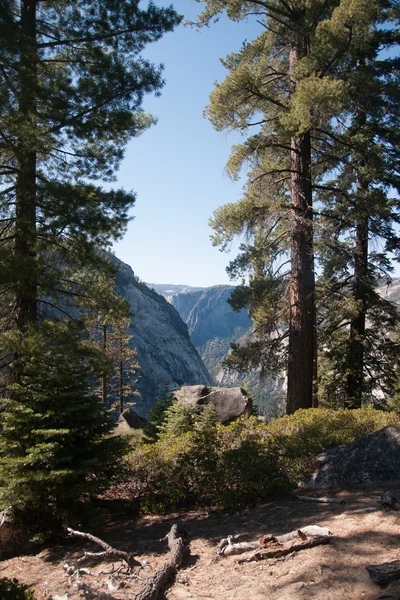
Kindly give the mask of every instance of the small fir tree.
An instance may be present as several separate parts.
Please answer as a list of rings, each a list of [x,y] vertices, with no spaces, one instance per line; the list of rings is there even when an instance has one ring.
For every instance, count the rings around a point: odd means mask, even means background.
[[[85,341],[81,340],[79,325],[65,322],[48,321],[39,330],[32,328],[22,337],[17,331],[10,335],[8,342],[19,350],[16,361],[20,355],[24,357],[24,372],[20,381],[8,385],[5,396],[0,400],[3,408],[0,417],[2,435],[0,441],[0,501],[2,508],[11,507],[17,515],[22,516],[33,530],[51,530],[73,516],[81,500],[99,492],[109,481],[122,450],[122,442],[116,437],[109,436],[112,426],[100,398],[92,392],[93,376],[100,369],[99,354]]]

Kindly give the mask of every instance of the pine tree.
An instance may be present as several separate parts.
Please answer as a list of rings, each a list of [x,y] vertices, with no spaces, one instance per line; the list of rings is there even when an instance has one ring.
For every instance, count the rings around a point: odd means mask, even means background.
[[[16,331],[6,338],[2,337],[2,352],[17,348],[24,361],[23,374],[20,381],[9,386],[10,394],[1,400],[3,409],[0,415],[0,425],[2,432],[0,443],[0,507],[12,507],[15,514],[23,519],[30,532],[51,531],[67,519],[76,518],[79,502],[102,490],[109,480],[115,468],[115,461],[122,451],[121,440],[114,436],[108,436],[112,426],[101,400],[92,390],[93,377],[101,366],[98,354],[89,343],[82,342],[80,323],[47,320],[39,330],[32,328],[23,334]]]
[[[112,181],[129,138],[139,134],[155,120],[142,112],[141,106],[144,93],[158,93],[163,84],[161,67],[154,66],[139,56],[145,45],[158,39],[181,20],[171,8],[158,8],[151,4],[142,11],[135,0],[123,2],[105,1],[62,0],[43,2],[37,0],[1,1],[0,20],[1,33],[0,58],[2,64],[0,97],[2,117],[1,168],[3,183],[1,191],[2,245],[0,260],[2,291],[7,290],[12,299],[11,320],[20,332],[38,321],[38,310],[47,300],[62,292],[65,261],[74,266],[87,265],[94,253],[122,234],[128,219],[127,212],[134,202],[134,194],[120,190],[104,190],[96,181]]]
[[[154,123],[154,119],[142,111],[142,100],[146,93],[158,93],[163,86],[162,69],[140,57],[144,47],[175,27],[181,19],[172,8],[159,8],[150,3],[148,8],[140,9],[136,0],[117,1],[113,0],[0,0],[0,109],[2,118],[0,148],[0,272],[2,391],[2,462],[0,479],[2,503],[60,518],[74,500],[96,488],[113,460],[112,443],[105,438],[109,428],[102,403],[90,390],[94,380],[104,371],[104,354],[82,343],[82,324],[76,314],[77,299],[85,295],[85,273],[91,270],[107,271],[104,250],[124,232],[136,196],[131,192],[103,188],[98,182],[112,182],[128,141]],[[72,319],[55,323],[55,316]],[[123,396],[126,383],[122,382],[119,393]]]
[[[338,2],[289,2],[285,0],[237,3],[224,0],[209,2],[201,18],[204,23],[225,9],[229,17],[237,21],[254,12],[261,18],[265,31],[253,42],[245,44],[239,53],[230,55],[223,64],[230,72],[224,82],[218,85],[212,95],[208,115],[216,129],[234,129],[247,132],[253,127],[259,130],[234,150],[227,168],[237,178],[245,162],[251,163],[244,199],[235,207],[229,205],[216,212],[212,225],[216,229],[215,243],[223,245],[235,235],[246,233],[250,242],[242,245],[242,253],[232,265],[232,273],[251,272],[250,284],[241,287],[241,302],[250,306],[256,322],[255,340],[249,348],[250,354],[240,349],[239,363],[250,355],[250,361],[264,360],[268,363],[272,354],[270,348],[278,348],[279,358],[286,352],[282,341],[287,337],[288,413],[313,406],[313,381],[316,377],[316,319],[314,293],[314,230],[313,183],[322,178],[328,167],[322,162],[312,162],[315,155],[313,133],[318,127],[327,127],[333,118],[342,114],[346,84],[334,75],[355,40],[362,38],[373,16],[373,2],[363,1],[363,11],[359,14],[357,1],[345,0],[338,6]],[[290,260],[290,270],[284,269]],[[237,294],[234,303],[239,306]]]
[[[390,252],[399,253],[399,238],[393,226],[400,221],[400,203],[393,192],[399,189],[398,167],[399,159],[398,148],[399,94],[398,57],[393,56],[398,36],[393,20],[393,4],[387,3],[379,9],[374,22],[362,43],[355,47],[340,75],[346,83],[347,103],[346,119],[327,130],[320,131],[323,153],[330,158],[332,169],[331,178],[321,191],[320,198],[323,208],[322,239],[324,247],[321,257],[323,272],[320,284],[321,290],[329,299],[329,303],[321,302],[321,343],[325,365],[323,386],[332,403],[336,399],[348,408],[359,408],[364,400],[381,403],[392,394],[399,348],[390,332],[399,324],[399,317],[394,305],[380,297],[376,290],[378,283],[389,279],[393,270],[389,257]],[[381,58],[382,50],[392,49],[392,57]]]
[[[132,402],[133,396],[139,395],[135,388],[137,381],[136,375],[139,368],[136,351],[132,346],[131,340],[133,336],[130,332],[132,314],[127,300],[118,295],[115,286],[115,268],[109,260],[108,265],[108,272],[98,271],[90,273],[84,272],[84,282],[81,275],[78,286],[82,293],[75,300],[74,307],[79,308],[92,344],[103,352],[104,360],[103,370],[98,392],[101,396],[105,407],[117,409],[119,413],[123,412],[126,401]]]

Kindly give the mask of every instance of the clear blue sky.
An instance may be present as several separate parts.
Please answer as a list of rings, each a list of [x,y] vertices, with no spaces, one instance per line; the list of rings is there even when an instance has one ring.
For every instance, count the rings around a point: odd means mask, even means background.
[[[134,218],[123,240],[114,245],[115,254],[130,265],[141,280],[148,282],[208,286],[229,282],[225,269],[230,257],[211,245],[208,221],[215,209],[221,205],[239,199],[243,182],[233,183],[223,171],[232,146],[239,137],[216,132],[202,114],[216,79],[222,81],[226,73],[218,59],[240,48],[243,41],[254,37],[259,27],[255,21],[236,23],[223,19],[216,24],[199,32],[194,28],[181,26],[147,49],[145,56],[154,62],[164,63],[166,83],[159,98],[147,97],[144,103],[145,110],[158,117],[158,124],[130,142],[118,176],[117,185],[137,192],[137,202],[132,211]],[[176,10],[187,19],[194,19],[202,5],[186,0],[179,0],[173,3]]]
[[[208,222],[214,210],[227,202],[233,202],[239,198],[244,181],[233,183],[223,171],[232,145],[240,140],[237,135],[215,132],[207,119],[203,118],[202,113],[216,80],[222,81],[227,73],[218,60],[230,52],[238,50],[245,39],[252,40],[261,28],[252,17],[246,22],[234,23],[225,18],[201,31],[183,25],[146,49],[145,57],[156,63],[164,63],[166,83],[159,98],[147,97],[144,103],[145,110],[158,117],[158,124],[130,142],[115,185],[137,192],[137,202],[131,213],[134,217],[124,238],[114,246],[115,255],[131,266],[142,282],[180,284],[205,287],[229,282],[225,269],[230,259],[229,255],[221,252],[211,244]],[[178,0],[173,3],[177,11],[192,21],[203,5],[187,0]],[[396,275],[400,277],[400,269],[398,265]]]

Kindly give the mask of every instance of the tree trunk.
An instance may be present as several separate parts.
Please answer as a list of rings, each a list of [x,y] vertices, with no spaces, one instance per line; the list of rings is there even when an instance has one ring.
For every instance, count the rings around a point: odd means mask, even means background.
[[[290,301],[287,409],[287,414],[291,414],[301,408],[311,408],[313,403],[314,351],[314,290],[313,249],[312,194],[310,164],[311,166],[311,151],[310,132],[303,133],[292,137],[290,159],[291,167],[291,264]],[[298,59],[306,55],[306,41],[302,39],[302,45],[298,42],[290,49],[290,73],[294,73]]]
[[[124,409],[124,398],[123,377],[124,371],[123,367],[123,363],[122,359],[120,359],[119,364],[119,411],[121,415]]]
[[[18,162],[18,172],[16,184],[15,252],[15,259],[18,266],[18,278],[16,283],[15,300],[15,321],[17,329],[23,332],[37,320],[37,297],[36,238],[36,108],[37,60],[36,35],[36,0],[23,0],[21,6],[21,28],[22,32],[20,50],[19,111],[20,117],[18,146],[17,150]]]
[[[102,400],[105,407],[107,408],[108,394],[108,388],[107,375],[106,371],[104,371],[102,377]],[[107,348],[107,325],[103,325],[103,349],[105,354],[106,354]]]
[[[357,314],[351,321],[350,327],[347,363],[348,373],[346,383],[346,408],[361,408],[364,384],[364,342],[366,326],[366,299],[365,294],[368,275],[368,215],[364,218],[359,220],[356,225],[355,255],[354,276],[353,298],[357,308]],[[368,184],[363,181],[359,181],[359,189],[363,191],[368,191]]]
[[[368,276],[368,244],[369,224],[368,193],[369,185],[363,174],[366,164],[366,159],[362,156],[354,159],[358,163],[356,208],[358,215],[356,222],[354,257],[354,273],[353,298],[356,308],[356,315],[351,319],[347,357],[346,397],[345,404],[347,408],[360,408],[364,389],[364,343],[366,323]],[[363,108],[359,107],[357,112],[356,127],[358,131],[366,125],[366,114]]]

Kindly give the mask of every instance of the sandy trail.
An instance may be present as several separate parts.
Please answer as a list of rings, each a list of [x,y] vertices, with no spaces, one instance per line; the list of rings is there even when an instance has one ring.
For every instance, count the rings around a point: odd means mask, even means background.
[[[347,499],[345,505],[306,503],[291,498],[276,502],[271,502],[234,514],[208,514],[204,512],[191,512],[163,517],[147,517],[136,520],[129,519],[129,504],[124,505],[124,511],[103,512],[100,526],[93,532],[119,548],[136,552],[140,560],[150,563],[137,574],[142,579],[132,579],[127,586],[116,589],[117,582],[105,574],[94,577],[82,576],[80,580],[101,594],[102,600],[130,600],[145,578],[165,561],[166,544],[159,541],[176,521],[183,521],[189,534],[191,554],[174,583],[166,592],[165,598],[169,600],[366,600],[375,600],[382,591],[370,579],[365,567],[370,564],[377,564],[400,559],[400,512],[384,512],[379,505],[380,496],[388,489],[400,498],[400,486],[375,487],[324,490],[325,495],[333,495]],[[70,580],[62,568],[63,562],[73,563],[82,553],[84,546],[79,539],[61,545],[46,548],[38,554],[19,557],[0,562],[0,577],[14,577],[35,589],[37,600],[49,599],[51,595],[63,596],[67,599],[80,600],[90,598],[90,592],[77,589],[74,580]],[[255,539],[267,533],[280,534],[311,524],[317,524],[329,528],[334,534],[329,545],[321,546],[295,553],[283,559],[238,565],[236,556],[215,560],[215,550],[220,539],[230,534],[247,533],[250,539]],[[111,564],[97,563],[85,566],[95,573],[110,570]],[[400,600],[400,593],[393,592],[392,600]]]

